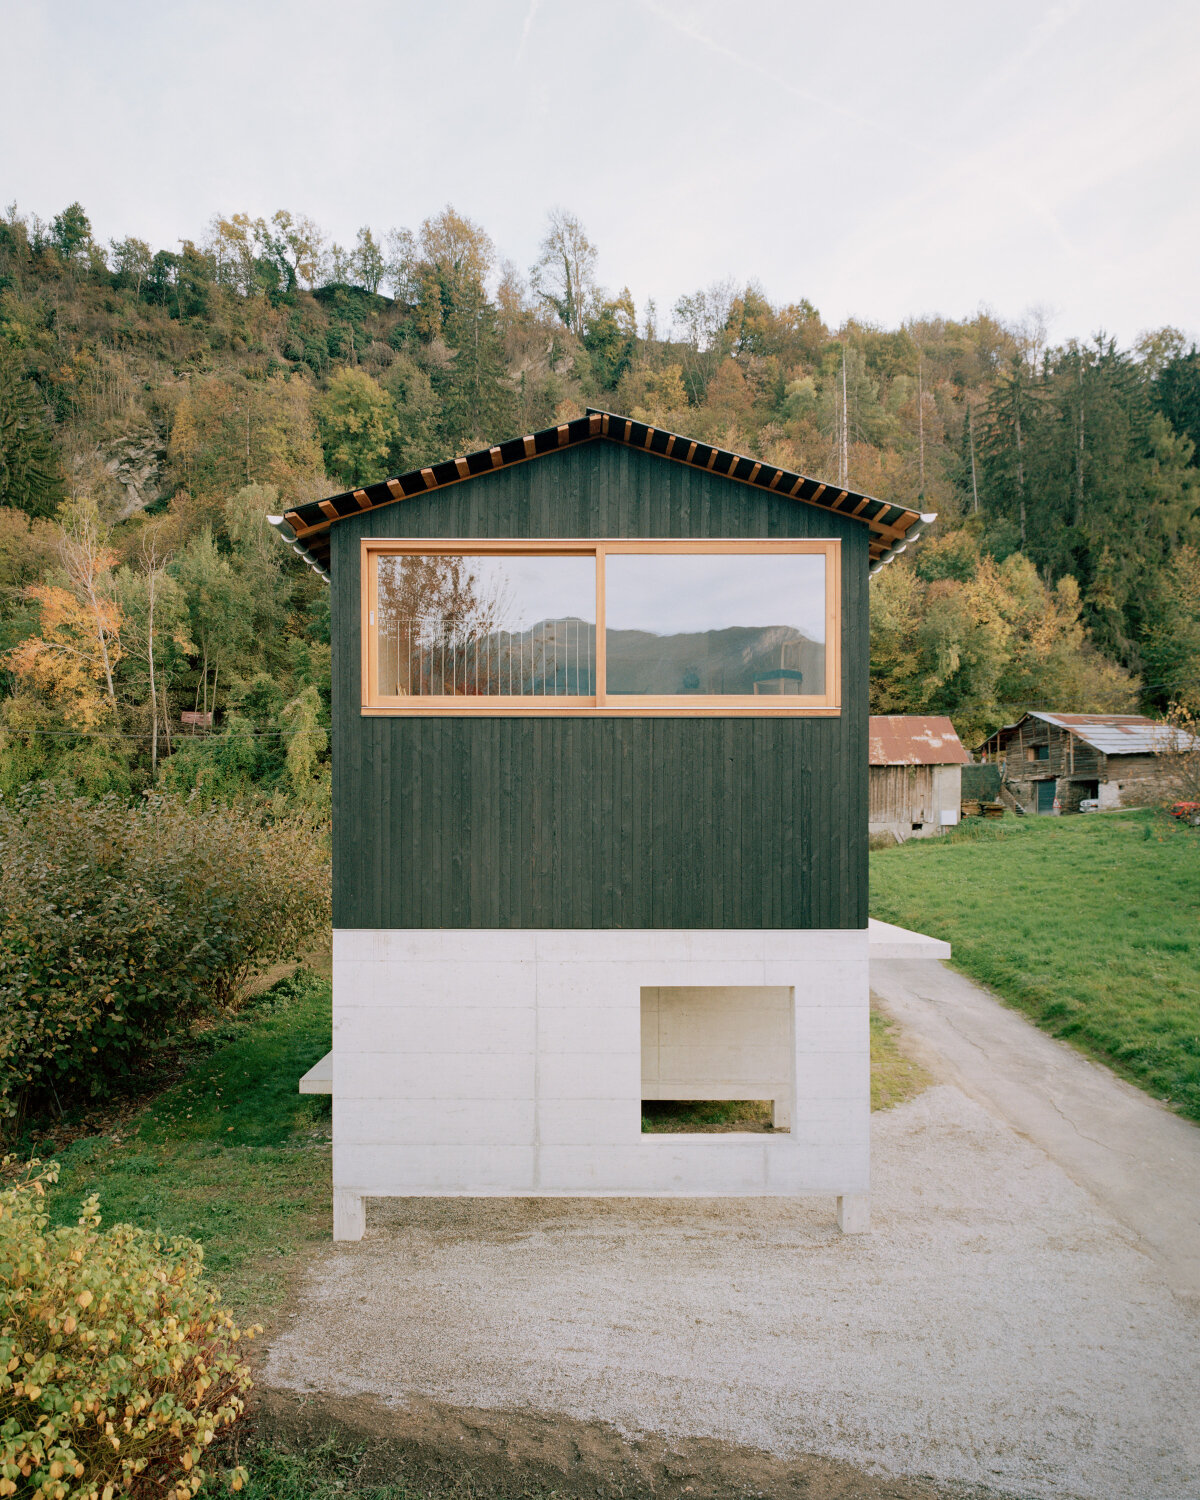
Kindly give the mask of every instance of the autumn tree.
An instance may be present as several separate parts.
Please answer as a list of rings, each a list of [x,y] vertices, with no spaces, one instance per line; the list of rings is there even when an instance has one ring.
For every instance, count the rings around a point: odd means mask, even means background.
[[[603,301],[591,308],[586,319],[582,341],[590,357],[594,379],[603,390],[613,390],[632,367],[637,353],[637,315],[631,292],[626,286],[617,298]]]
[[[327,469],[348,487],[370,483],[384,476],[389,456],[400,435],[393,407],[388,395],[371,376],[360,370],[343,368],[333,376],[325,394],[317,403],[316,414]]]
[[[117,709],[114,671],[123,654],[121,639],[122,611],[113,596],[111,572],[117,559],[92,501],[86,498],[66,503],[55,540],[63,582],[40,582],[27,585],[24,596],[37,608],[38,629],[7,652],[3,663],[20,684],[60,710],[72,728],[89,729]]]
[[[596,295],[595,268],[598,253],[577,217],[563,208],[553,208],[549,214],[547,229],[540,246],[538,258],[530,272],[530,281],[536,295],[558,315],[564,325],[577,337],[583,337],[587,312]]]
[[[174,402],[168,452],[176,480],[199,499],[221,498],[249,483],[272,484],[285,494],[304,488],[321,472],[322,458],[314,412],[312,387],[302,378],[277,375],[265,380],[232,375],[193,378]]]
[[[286,248],[296,280],[303,286],[312,289],[318,282],[321,273],[325,242],[323,233],[315,221],[305,215],[293,215],[289,210],[279,209],[272,216],[271,223],[275,236]]]
[[[384,251],[375,238],[369,226],[364,226],[359,229],[352,259],[355,282],[374,295],[377,291],[387,272],[387,261]]]

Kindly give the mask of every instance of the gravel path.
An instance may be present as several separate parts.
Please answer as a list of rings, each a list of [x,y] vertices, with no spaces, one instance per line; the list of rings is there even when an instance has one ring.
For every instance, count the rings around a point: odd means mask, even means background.
[[[1155,1258],[1169,1287],[1200,1305],[1200,1129],[1065,1043],[1040,1031],[1024,1016],[972,981],[937,961],[881,958],[872,946],[871,978],[873,995],[903,1028],[905,1046],[930,1067],[939,1081],[955,1085],[1040,1148],[1138,1237],[1139,1244]]]
[[[622,1431],[719,1438],[780,1454],[817,1453],[872,1469],[994,1487],[1021,1496],[1196,1500],[1200,1490],[1200,1311],[1171,1292],[1134,1237],[1046,1157],[953,1087],[940,1086],[874,1120],[874,1233],[858,1239],[836,1233],[830,1203],[775,1200],[401,1200],[372,1205],[364,1242],[330,1249],[309,1271],[296,1319],[273,1342],[264,1377],[277,1389],[376,1395],[399,1405],[414,1395],[464,1406],[535,1410],[615,1423]]]

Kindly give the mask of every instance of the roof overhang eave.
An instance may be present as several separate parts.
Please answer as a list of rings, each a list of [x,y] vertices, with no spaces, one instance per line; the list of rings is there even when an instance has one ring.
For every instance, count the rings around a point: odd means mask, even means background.
[[[910,526],[902,541],[896,542],[876,559],[869,571],[871,576],[878,574],[884,566],[892,562],[905,551],[910,544],[914,543],[927,527],[937,519],[937,513],[920,513],[918,521]]]
[[[297,539],[294,529],[282,515],[268,515],[266,518],[269,524],[302,560],[318,574],[327,584],[331,581],[328,569],[307,550]]]

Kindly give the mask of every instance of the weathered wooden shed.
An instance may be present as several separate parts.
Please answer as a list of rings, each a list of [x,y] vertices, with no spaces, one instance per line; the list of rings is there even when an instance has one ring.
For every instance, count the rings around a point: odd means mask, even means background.
[[[1001,767],[1006,791],[1027,813],[1078,813],[1082,801],[1102,808],[1111,808],[1153,797],[1163,772],[1161,758],[1171,741],[1171,727],[1137,714],[1071,714],[1030,711],[1013,724],[1001,727],[978,748],[982,758]]]
[[[868,1185],[867,767],[868,573],[897,554],[931,517],[609,413],[585,417],[271,518],[284,537],[332,582],[334,950],[333,1052],[325,1064],[333,1097],[334,1237],[358,1238],[368,1197],[425,1194],[833,1194],[844,1229],[865,1228]],[[777,1129],[761,1133],[643,1135],[642,1098],[771,1099]]]
[[[949,718],[940,716],[890,715],[869,718],[869,834],[890,835],[898,841],[935,835],[959,822],[962,802],[961,781],[962,767],[969,759]]]

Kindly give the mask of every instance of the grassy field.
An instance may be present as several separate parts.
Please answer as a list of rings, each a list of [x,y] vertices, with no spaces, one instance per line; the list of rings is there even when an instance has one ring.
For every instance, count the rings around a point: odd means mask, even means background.
[[[971,820],[950,835],[874,852],[871,857],[871,914],[952,942],[955,967],[989,986],[1053,1035],[1067,1039],[1193,1119],[1200,1120],[1200,833],[1150,810],[1079,817]]]
[[[126,1222],[198,1238],[205,1246],[207,1271],[245,1320],[261,1316],[284,1296],[288,1263],[304,1243],[326,1238],[330,1230],[329,1097],[298,1095],[296,1079],[330,1047],[330,996],[328,983],[304,972],[267,992],[230,1030],[233,1036],[196,1064],[179,1084],[157,1097],[143,1112],[105,1134],[77,1140],[56,1155],[62,1173],[49,1205],[56,1222],[73,1220],[84,1197],[97,1191],[106,1223]],[[42,1144],[40,1155],[53,1155],[50,1143]]]

